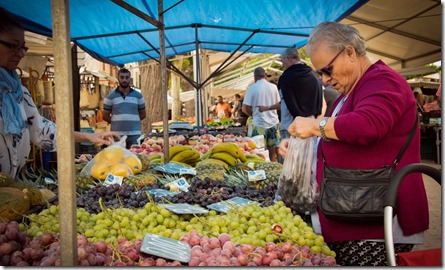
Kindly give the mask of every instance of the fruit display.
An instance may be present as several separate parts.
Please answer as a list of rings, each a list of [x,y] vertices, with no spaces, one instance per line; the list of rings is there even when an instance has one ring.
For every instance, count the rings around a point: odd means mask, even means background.
[[[78,234],[86,236],[93,243],[103,241],[111,245],[117,245],[119,238],[125,238],[130,241],[143,239],[145,233],[156,234],[178,240],[192,230],[198,231],[201,235],[209,237],[217,237],[223,233],[229,234],[234,244],[248,244],[265,247],[268,242],[278,243],[288,241],[300,246],[308,246],[313,252],[333,256],[334,254],[324,242],[323,237],[314,233],[313,229],[298,215],[292,214],[291,209],[287,207],[281,202],[265,207],[254,203],[232,209],[225,214],[218,213],[212,210],[207,213],[199,216],[191,214],[176,214],[169,211],[163,206],[148,202],[143,208],[133,209],[126,208],[106,209],[96,214],[92,214],[79,207],[77,211],[77,228]],[[21,230],[25,231],[27,236],[33,239],[47,232],[58,233],[58,206],[53,205],[37,214],[29,215],[30,224],[20,224]],[[273,229],[273,225],[279,225],[282,230],[279,234]]]
[[[49,190],[45,189],[40,189],[33,183],[29,181],[17,181],[8,181],[8,186],[0,187],[0,222],[11,221],[19,218],[23,215],[27,213],[32,207],[45,203],[55,196],[55,194]]]
[[[155,183],[145,185],[138,190],[137,191],[135,185],[124,184],[120,185],[118,184],[114,184],[107,186],[99,185],[92,188],[78,196],[76,202],[78,207],[82,208],[91,213],[97,213],[101,212],[103,207],[111,209],[115,209],[123,207],[132,209],[145,207],[143,206],[149,202],[147,194],[146,195],[147,190],[165,188],[164,186]]]
[[[335,253],[330,250],[321,235],[317,235],[309,225],[296,213],[282,202],[274,200],[282,167],[280,163],[267,161],[263,155],[259,155],[254,141],[232,135],[216,135],[205,134],[189,137],[177,136],[170,139],[169,164],[164,164],[163,142],[156,138],[145,138],[142,144],[129,150],[118,147],[108,147],[89,160],[79,160],[76,167],[78,266],[311,266],[335,266]],[[1,204],[21,212],[15,219],[21,223],[12,222],[0,224],[0,266],[60,266],[59,222],[59,205],[47,202],[54,195],[52,187],[58,181],[51,174],[46,191],[22,183],[10,184],[16,182],[0,174],[0,184],[15,189],[14,193],[20,192],[20,200]],[[188,261],[180,260],[167,256],[148,254],[141,251],[146,234],[169,238],[173,241],[182,241],[190,246],[191,253]],[[22,173],[22,177],[42,184],[42,177],[35,177],[39,172],[30,170]],[[111,172],[123,177],[121,183],[110,183],[104,179]],[[173,191],[168,186],[179,180],[187,182],[185,188]],[[249,175],[259,170],[266,176],[259,180],[252,180]],[[37,200],[46,205],[37,211],[28,211]],[[159,168],[173,168],[175,164],[181,165],[181,171],[170,171]],[[201,212],[187,212],[191,209],[203,209]],[[188,211],[179,211],[181,207],[186,207]],[[4,196],[0,194],[0,200],[4,200]],[[230,207],[222,206],[229,203]]]
[[[58,234],[47,232],[33,239],[26,237],[24,232],[20,231],[18,222],[11,222],[9,223],[0,223],[0,266],[16,266],[20,267],[35,266],[40,266],[44,267],[53,266],[61,266],[60,257],[60,244]],[[168,260],[157,257],[148,255],[140,252],[141,240],[137,240],[131,243],[124,238],[119,239],[118,243],[114,246],[109,245],[101,241],[95,243],[89,242],[85,236],[79,235],[77,238],[77,266],[182,266],[181,262]]]
[[[191,230],[188,236],[181,237],[181,240],[188,243],[191,247],[191,257],[188,264],[190,266],[284,266],[336,266],[336,261],[332,256],[328,256],[322,253],[315,253],[307,246],[300,246],[287,242],[276,244],[271,242],[267,243],[265,247],[255,246],[251,244],[234,244],[231,240],[230,235],[224,233],[216,237],[210,237],[202,236],[195,230]]]
[[[171,148],[177,145],[188,145],[196,149],[201,155],[206,153],[214,145],[225,142],[231,142],[237,145],[246,154],[251,154],[260,155],[264,158],[266,158],[257,148],[255,142],[248,137],[238,136],[231,134],[218,134],[216,135],[206,134],[194,135],[187,138],[182,135],[176,135],[169,137],[169,146]],[[158,154],[163,154],[164,144],[164,139],[160,137],[151,136],[153,137],[146,137],[140,145],[132,145],[129,150],[133,153],[148,156],[155,153]]]
[[[169,149],[169,161],[171,162],[175,162],[192,166],[195,166],[197,162],[199,162],[201,158],[201,154],[194,148],[190,146],[186,145],[175,145]],[[160,162],[163,163],[164,161],[164,157],[162,154]]]

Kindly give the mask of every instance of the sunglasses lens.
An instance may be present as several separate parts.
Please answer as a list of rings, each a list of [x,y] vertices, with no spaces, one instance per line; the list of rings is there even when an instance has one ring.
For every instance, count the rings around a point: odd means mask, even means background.
[[[320,70],[321,73],[329,77],[331,77],[332,73],[332,69],[334,68],[330,67],[328,68],[324,68]]]

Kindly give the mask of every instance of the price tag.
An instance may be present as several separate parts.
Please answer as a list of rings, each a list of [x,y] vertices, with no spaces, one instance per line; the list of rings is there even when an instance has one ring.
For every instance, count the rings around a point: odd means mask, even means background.
[[[181,168],[180,171],[179,175],[180,173],[180,175],[187,174],[192,175],[196,175],[196,169],[194,168]]]
[[[104,185],[109,186],[107,185],[117,184],[121,185],[123,181],[123,177],[114,175],[115,174],[109,173],[108,174],[104,182]]]
[[[266,179],[266,175],[265,170],[258,170],[254,171],[248,171],[248,180],[254,182],[252,181],[256,181],[265,180]]]
[[[45,177],[44,180],[46,184],[53,184],[57,185],[57,183],[52,179],[48,177]]]
[[[180,178],[165,185],[165,186],[170,188],[170,191],[176,192],[180,191],[184,191],[187,192],[190,186],[187,182],[185,178],[182,177]]]

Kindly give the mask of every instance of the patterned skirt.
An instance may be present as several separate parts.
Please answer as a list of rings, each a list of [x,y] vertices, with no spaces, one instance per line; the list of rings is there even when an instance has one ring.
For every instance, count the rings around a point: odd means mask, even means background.
[[[336,253],[336,259],[337,265],[342,266],[388,266],[387,261],[386,250],[384,242],[365,241],[347,241],[327,243],[330,249]],[[412,250],[414,245],[412,244],[394,244],[395,253],[408,252]]]

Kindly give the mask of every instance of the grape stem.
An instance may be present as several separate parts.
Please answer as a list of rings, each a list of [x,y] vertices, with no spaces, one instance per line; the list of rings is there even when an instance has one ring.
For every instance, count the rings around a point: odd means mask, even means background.
[[[303,256],[301,252],[301,251],[296,248],[295,247],[296,254],[293,256],[292,261],[293,263],[296,258],[298,254],[299,256],[300,254],[300,257],[298,261],[301,265]]]

